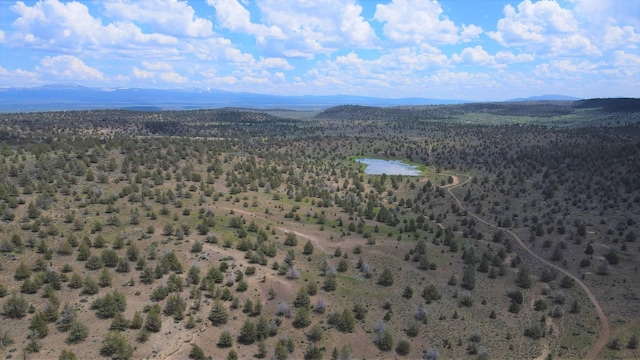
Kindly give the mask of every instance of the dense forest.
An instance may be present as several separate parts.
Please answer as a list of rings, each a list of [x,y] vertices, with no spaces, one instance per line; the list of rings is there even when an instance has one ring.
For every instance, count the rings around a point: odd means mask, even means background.
[[[640,280],[638,276],[640,213],[640,101],[636,99],[595,99],[579,101],[494,103],[383,108],[346,105],[315,112],[233,109],[178,111],[104,110],[0,114],[0,355],[4,358],[196,358],[348,359],[359,358],[640,358]],[[421,176],[369,175],[356,158],[394,159],[418,166]]]

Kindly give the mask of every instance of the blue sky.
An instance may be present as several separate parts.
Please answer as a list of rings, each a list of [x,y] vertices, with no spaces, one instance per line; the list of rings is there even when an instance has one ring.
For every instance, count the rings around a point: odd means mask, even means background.
[[[101,0],[67,1],[60,0],[18,1],[0,0],[0,87],[28,87],[56,83],[72,83],[85,86],[111,88],[205,88],[287,95],[324,95],[343,94],[388,97],[416,97],[476,100],[498,100],[547,94],[560,94],[586,98],[597,97],[640,97],[640,0],[379,0]]]

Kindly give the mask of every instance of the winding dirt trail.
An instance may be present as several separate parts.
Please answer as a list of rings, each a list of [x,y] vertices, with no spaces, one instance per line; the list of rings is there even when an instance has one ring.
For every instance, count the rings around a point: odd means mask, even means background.
[[[205,324],[205,325],[199,328],[199,329],[192,333],[190,338],[191,339],[180,342],[175,346],[174,347],[167,350],[164,352],[169,352],[165,355],[161,354],[160,357],[164,360],[173,358],[173,356],[183,348],[183,345],[188,344],[190,345],[195,344],[194,340],[198,334],[204,331],[208,328],[208,325]],[[181,336],[180,338],[177,340],[181,340]]]
[[[543,264],[548,266],[556,270],[574,280],[584,291],[595,308],[601,325],[600,332],[600,336],[587,354],[585,358],[591,360],[596,359],[601,350],[605,347],[611,334],[611,331],[608,319],[594,295],[588,287],[582,280],[560,267],[548,261],[535,253],[521,240],[519,236],[509,229],[503,228],[499,229],[512,236],[523,249],[534,258]],[[461,209],[466,209],[458,197],[453,194],[452,190],[467,183],[472,180],[471,176],[463,182],[447,187],[447,191],[456,202]],[[467,213],[478,221],[490,227],[498,229],[498,227],[477,215],[467,210]]]

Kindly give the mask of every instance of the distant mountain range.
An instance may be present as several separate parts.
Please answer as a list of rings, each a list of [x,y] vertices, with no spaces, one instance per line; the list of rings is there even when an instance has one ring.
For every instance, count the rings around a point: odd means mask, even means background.
[[[69,84],[55,84],[29,88],[0,88],[0,111],[5,112],[45,111],[58,110],[103,109],[168,110],[232,107],[263,109],[272,108],[283,108],[305,110],[323,109],[342,104],[351,104],[373,106],[429,105],[440,104],[458,104],[468,102],[464,100],[430,99],[426,98],[382,98],[346,95],[318,96],[307,95],[303,96],[286,96],[241,92],[229,92],[218,90],[190,89],[92,88]]]
[[[525,98],[515,98],[507,101],[510,101],[508,102],[530,101],[571,101],[582,100],[579,98],[569,96],[550,94],[546,94],[544,95],[536,96]]]
[[[296,96],[287,96],[242,92],[230,92],[218,90],[192,89],[96,88],[85,87],[72,84],[54,84],[37,87],[25,88],[0,88],[0,112],[18,112],[64,110],[101,109],[166,110],[236,107],[259,109],[282,108],[301,110],[318,110],[344,104],[383,107],[410,105],[437,105],[470,103],[471,101],[455,99],[438,99],[414,97],[408,98],[384,98],[346,95],[316,96],[312,95]],[[558,95],[544,95],[535,97],[513,99],[507,101],[580,100],[573,97]]]

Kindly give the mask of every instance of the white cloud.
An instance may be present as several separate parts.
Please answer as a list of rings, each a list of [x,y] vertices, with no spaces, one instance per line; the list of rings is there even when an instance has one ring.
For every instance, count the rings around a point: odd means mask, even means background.
[[[226,60],[227,60],[233,63],[237,66],[250,66],[255,63],[255,59],[251,54],[245,53],[235,48],[227,48],[224,53]]]
[[[96,69],[86,65],[81,59],[71,55],[60,55],[53,57],[47,56],[42,59],[39,66],[35,66],[38,72],[50,75],[59,80],[74,81],[101,80],[105,80],[105,77],[103,73]]]
[[[177,45],[179,41],[174,37],[161,34],[144,34],[140,28],[129,22],[117,21],[105,26],[100,19],[92,17],[86,5],[76,2],[61,3],[57,0],[38,1],[31,8],[22,2],[18,2],[10,8],[20,16],[12,24],[16,31],[7,36],[7,43],[13,46],[24,46],[25,42],[31,47],[58,52],[62,51],[76,53],[86,52],[94,55],[107,49],[114,49],[123,53],[138,56],[146,56],[144,46]]]
[[[604,32],[599,32],[598,35],[602,34],[601,41],[602,47],[606,49],[625,48],[638,48],[638,44],[640,44],[640,33],[632,26],[623,26],[606,25],[604,28]]]
[[[640,28],[639,5],[637,1],[631,0],[569,0],[574,6],[576,16],[585,19],[590,23],[603,25],[605,24],[618,23],[621,25],[630,25],[636,28]]]
[[[601,56],[602,52],[594,43],[582,24],[576,19],[572,10],[562,7],[555,1],[538,1],[534,3],[530,0],[524,0],[515,8],[509,4],[504,7],[504,17],[497,22],[497,31],[487,32],[489,37],[506,47],[522,47],[532,52],[553,57],[562,56],[578,57],[583,56]]]
[[[143,61],[142,63],[145,68],[152,71],[173,71],[173,66],[167,62],[151,62]]]
[[[154,62],[142,61],[142,69],[137,67],[132,67],[132,74],[134,78],[144,80],[149,80],[155,83],[162,82],[160,83],[181,84],[189,82],[189,79],[179,74],[169,62]]]
[[[580,54],[596,56],[602,55],[602,52],[595,46],[591,42],[587,37],[577,34],[574,34],[561,37],[553,37],[548,40],[550,50],[552,55],[563,55],[572,54],[570,55]]]
[[[285,75],[281,72],[278,72],[274,73],[274,79],[282,83],[286,83],[286,79]]]
[[[539,77],[545,79],[560,79],[581,82],[583,76],[597,73],[605,64],[603,61],[593,62],[587,60],[565,59],[558,59],[556,60],[552,60],[547,63],[537,65],[534,70],[534,74]]]
[[[133,76],[138,79],[148,79],[152,80],[155,78],[155,74],[153,72],[135,67],[133,67],[132,72]]]
[[[0,31],[0,44],[4,43],[5,41],[5,32],[1,30]]]
[[[245,33],[258,37],[262,42],[265,37],[284,38],[282,30],[276,26],[268,26],[261,24],[256,24],[251,22],[251,16],[248,10],[236,0],[207,0],[207,4],[216,8],[216,18],[221,26],[235,32]]]
[[[454,44],[463,41],[468,41],[479,36],[483,29],[475,25],[464,25],[462,30],[452,21],[443,15],[443,10],[437,1],[411,0],[394,0],[387,5],[381,4],[376,5],[375,20],[384,22],[383,31],[386,37],[395,42],[403,44],[419,44],[423,43],[434,44]]]
[[[314,1],[300,0],[281,1],[277,0],[265,0],[258,3],[265,26],[275,27],[281,30],[282,36],[276,37],[267,32],[263,37],[258,36],[258,48],[267,56],[279,56],[312,58],[317,54],[329,54],[339,48],[371,48],[377,40],[373,28],[362,16],[362,7],[354,0],[318,0]]]
[[[487,66],[497,68],[505,68],[509,64],[528,62],[534,61],[535,57],[531,54],[523,53],[516,55],[509,51],[500,51],[494,55],[491,55],[484,50],[479,44],[478,46],[465,48],[458,54],[453,54],[451,58],[452,62],[461,64],[478,65]]]
[[[160,77],[164,82],[178,84],[185,83],[189,81],[189,79],[175,72],[166,72],[160,74]]]
[[[282,58],[278,58],[270,57],[268,58],[262,58],[257,62],[257,66],[261,68],[274,68],[286,70],[291,70],[295,68],[286,60]]]
[[[250,66],[256,64],[256,60],[252,54],[239,51],[231,41],[213,33],[211,21],[196,16],[193,9],[186,2],[177,0],[152,0],[144,1],[122,0],[110,0],[104,4],[104,11],[112,17],[111,22],[103,23],[102,17],[93,17],[86,5],[73,1],[64,3],[59,0],[41,0],[29,6],[19,1],[10,9],[18,15],[12,25],[12,31],[6,34],[5,43],[10,47],[21,47],[74,55],[83,58],[109,59],[121,62],[129,62],[133,59],[144,59],[150,63],[186,61],[194,58],[198,60],[225,63],[229,66]],[[185,82],[180,76],[153,75],[153,81]],[[133,79],[149,78],[145,71],[156,71],[138,66],[136,71],[131,70]],[[129,63],[129,70],[134,67]],[[286,65],[280,64],[286,69]]]
[[[535,56],[531,54],[523,53],[516,55],[509,51],[499,51],[495,56],[496,61],[499,63],[506,64],[526,62],[530,62],[535,60]]]
[[[143,1],[137,0],[109,0],[102,3],[108,15],[138,23],[152,24],[157,32],[174,35],[182,35],[192,37],[203,37],[213,35],[211,21],[196,16],[194,9],[185,2],[176,0],[147,0]]]
[[[39,73],[27,71],[21,69],[9,70],[4,68],[0,65],[0,83],[0,87],[27,87],[39,85],[41,84]]]
[[[490,55],[479,45],[478,46],[465,48],[460,54],[454,54],[452,57],[452,61],[456,63],[474,64],[494,67],[498,65],[497,64],[494,57]]]
[[[463,23],[461,34],[460,34],[462,41],[466,42],[471,41],[474,39],[478,38],[479,36],[483,31],[481,27],[472,24],[470,25],[464,25]]]
[[[614,59],[613,63],[618,69],[621,72],[626,76],[637,76],[640,72],[640,55],[632,54],[619,50],[614,53]]]
[[[530,0],[525,0],[518,5],[517,10],[510,5],[504,6],[504,15],[506,16],[498,21],[496,32],[488,32],[489,36],[504,46],[518,46],[529,45],[530,43],[539,44],[544,43],[549,35],[560,35],[570,33],[577,31],[578,25],[570,10],[561,8],[557,2],[553,1],[540,1],[532,4]]]
[[[427,47],[422,48],[410,47],[405,47],[391,50],[377,58],[369,59],[362,58],[355,51],[345,55],[338,56],[333,60],[320,61],[316,67],[306,72],[302,78],[296,79],[292,85],[302,93],[325,93],[366,94],[385,97],[416,96],[429,85],[426,79],[435,71],[451,67],[449,60],[439,49]]]

